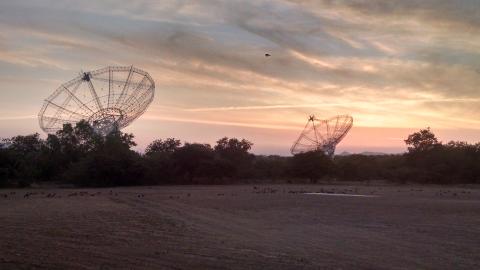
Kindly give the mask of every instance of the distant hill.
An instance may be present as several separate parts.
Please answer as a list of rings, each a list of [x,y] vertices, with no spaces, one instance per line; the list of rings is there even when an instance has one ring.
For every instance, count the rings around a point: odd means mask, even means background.
[[[347,156],[355,154],[369,156],[379,156],[388,155],[387,153],[379,152],[371,152],[367,151],[359,153],[352,153],[345,151],[344,151],[339,154],[336,155],[339,156]]]
[[[371,152],[368,151],[360,153],[361,155],[374,156],[385,155],[389,155],[389,154],[381,152]]]

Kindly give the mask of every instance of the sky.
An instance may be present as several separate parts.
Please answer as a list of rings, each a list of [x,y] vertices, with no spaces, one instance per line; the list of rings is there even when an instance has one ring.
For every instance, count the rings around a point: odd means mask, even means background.
[[[253,153],[288,155],[290,147],[303,129],[310,113],[323,120],[339,114],[351,114],[354,119],[353,127],[337,148],[337,152],[347,151],[353,153],[367,151],[395,153],[406,151],[404,139],[413,132],[428,126],[444,142],[452,140],[475,142],[480,141],[480,5],[479,0],[412,0],[392,1],[370,0],[274,0],[157,1],[137,0],[80,1],[0,1],[0,138],[37,132],[45,136],[39,127],[37,116],[44,99],[63,83],[77,76],[80,70],[93,70],[112,65],[137,67],[148,72],[155,81],[155,99],[145,113],[124,131],[134,133],[140,152],[152,139],[174,137],[184,141],[214,144],[216,140],[224,136],[248,139],[254,143]]]

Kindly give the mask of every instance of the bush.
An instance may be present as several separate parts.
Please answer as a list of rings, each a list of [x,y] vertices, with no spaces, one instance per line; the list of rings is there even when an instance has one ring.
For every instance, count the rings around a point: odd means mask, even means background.
[[[8,176],[9,178],[8,169],[6,168],[1,168],[0,166],[0,187],[6,187],[8,184]]]
[[[252,180],[271,182],[278,179],[293,178],[300,182],[307,180],[314,183],[321,178],[328,176],[342,180],[355,181],[382,179],[397,183],[405,183],[410,182],[443,184],[480,183],[480,144],[470,144],[463,142],[450,142],[443,145],[428,128],[409,135],[405,141],[408,147],[408,152],[404,154],[373,156],[359,155],[337,156],[332,160],[320,151],[307,152],[290,157],[272,156],[256,156],[250,153],[252,143],[246,140],[226,137],[219,139],[213,149],[209,144],[188,143],[182,144],[174,138],[153,141],[142,155],[132,150],[135,145],[132,134],[123,133],[117,130],[104,137],[98,136],[87,122],[81,121],[74,127],[68,124],[54,135],[49,135],[45,141],[37,135],[17,136],[4,140],[0,143],[0,186],[14,185],[27,186],[36,181],[58,181],[84,186],[150,185],[161,184],[219,184],[245,182]]]
[[[191,143],[187,143],[182,147],[180,148],[172,154],[172,159],[174,166],[174,172],[180,184],[190,184],[194,183],[194,179],[198,177],[205,177],[210,176],[211,171],[209,169],[212,165],[214,158],[214,154],[213,150],[210,145],[206,144]]]
[[[292,175],[296,177],[305,178],[309,179],[311,183],[316,183],[318,179],[329,174],[329,173],[333,171],[334,164],[333,164],[332,160],[321,151],[312,151],[310,152],[302,153],[294,155],[291,161],[291,171]]]

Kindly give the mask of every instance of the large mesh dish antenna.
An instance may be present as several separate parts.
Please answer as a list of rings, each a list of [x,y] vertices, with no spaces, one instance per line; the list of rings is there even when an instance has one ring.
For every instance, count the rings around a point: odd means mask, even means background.
[[[293,155],[312,151],[322,151],[328,156],[332,157],[335,151],[336,146],[346,135],[352,126],[353,124],[353,118],[348,115],[340,115],[324,120],[318,119],[313,115],[311,115],[304,129],[299,137],[292,146],[290,150]]]
[[[83,72],[75,78],[63,84],[51,95],[45,101],[39,115],[39,122],[41,129],[47,133],[54,133],[62,129],[64,124],[69,123],[73,125],[82,120],[87,120],[98,134],[106,135],[115,129],[121,129],[127,126],[138,117],[143,114],[154,98],[155,85],[153,80],[147,72],[132,66],[128,67],[108,67],[93,71]]]

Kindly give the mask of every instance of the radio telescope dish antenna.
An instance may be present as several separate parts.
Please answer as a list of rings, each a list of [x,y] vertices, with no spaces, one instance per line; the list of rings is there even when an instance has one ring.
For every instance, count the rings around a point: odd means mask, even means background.
[[[109,66],[105,68],[81,73],[73,79],[63,84],[58,88],[46,99],[39,113],[39,124],[42,130],[48,133],[54,133],[62,129],[64,124],[74,124],[82,120],[88,121],[97,133],[105,136],[116,129],[122,129],[143,114],[154,98],[155,86],[154,82],[148,73],[132,66],[126,67]]]
[[[290,150],[293,155],[313,151],[323,151],[328,156],[332,157],[335,151],[336,146],[346,135],[352,126],[353,124],[353,118],[348,115],[340,115],[324,120],[318,119],[313,115],[309,116],[307,124],[299,137],[292,146]]]

